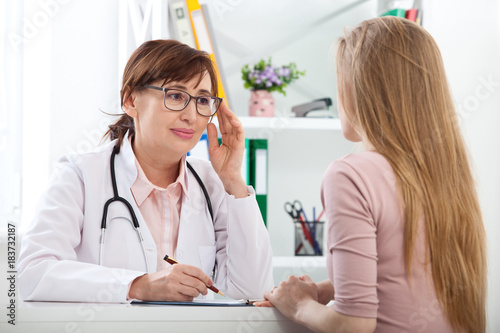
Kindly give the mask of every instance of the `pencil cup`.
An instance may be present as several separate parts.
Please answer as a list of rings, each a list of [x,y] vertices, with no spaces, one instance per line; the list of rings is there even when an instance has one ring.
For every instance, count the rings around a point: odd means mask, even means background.
[[[295,231],[295,256],[322,256],[323,254],[324,222],[320,221],[314,222],[310,222],[294,221]]]

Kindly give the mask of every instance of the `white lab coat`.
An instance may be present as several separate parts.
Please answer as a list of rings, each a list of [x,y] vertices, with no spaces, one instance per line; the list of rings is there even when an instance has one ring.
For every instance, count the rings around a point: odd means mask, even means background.
[[[60,160],[51,179],[50,186],[39,203],[36,215],[23,239],[18,264],[18,279],[20,295],[24,300],[98,302],[126,302],[129,285],[137,277],[147,272],[143,252],[128,211],[122,203],[113,203],[109,206],[102,267],[99,263],[99,247],[102,215],[104,203],[113,196],[110,172],[110,158],[114,141],[91,153],[80,155],[69,155]],[[253,189],[249,187],[249,197],[237,199],[226,193],[222,183],[208,161],[188,157],[189,162],[202,179],[209,193],[216,223],[212,222],[202,190],[192,173],[186,168],[187,198],[183,195],[176,256],[179,262],[199,267],[210,276],[216,263],[215,285],[228,296],[234,298],[261,298],[264,292],[273,288],[272,267],[272,253],[268,234],[261,217]],[[139,222],[151,272],[156,272],[157,250],[154,241],[129,189],[137,178],[134,154],[129,141],[125,137],[119,154],[115,157],[115,165],[118,193],[132,205]]]

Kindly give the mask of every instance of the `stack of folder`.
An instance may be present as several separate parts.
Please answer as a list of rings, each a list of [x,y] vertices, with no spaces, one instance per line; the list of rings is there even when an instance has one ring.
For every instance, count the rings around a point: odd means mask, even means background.
[[[380,16],[391,16],[402,17],[415,22],[420,25],[422,24],[422,11],[418,9],[413,8],[407,10],[399,8],[398,8],[387,11]]]
[[[217,69],[218,89],[218,97],[225,98],[225,93],[219,68],[218,68],[213,45],[212,39],[209,33],[209,29],[203,9],[198,0],[169,0],[170,10],[170,16],[173,23],[176,39],[183,43],[199,50],[203,50],[209,54]]]

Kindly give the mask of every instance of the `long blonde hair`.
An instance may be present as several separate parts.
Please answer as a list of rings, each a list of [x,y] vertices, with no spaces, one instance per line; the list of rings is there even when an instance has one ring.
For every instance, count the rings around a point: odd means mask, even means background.
[[[430,263],[436,295],[453,329],[457,331],[474,332],[484,332],[486,325],[485,303],[486,293],[486,262],[485,233],[479,204],[464,142],[461,134],[438,46],[428,32],[411,21],[394,17],[384,17],[364,21],[340,39],[337,54],[337,77],[339,96],[349,120],[362,130],[373,147],[388,160],[395,173],[404,208],[404,250],[405,264],[410,278],[413,248],[419,217],[424,216],[427,246],[427,257]]]

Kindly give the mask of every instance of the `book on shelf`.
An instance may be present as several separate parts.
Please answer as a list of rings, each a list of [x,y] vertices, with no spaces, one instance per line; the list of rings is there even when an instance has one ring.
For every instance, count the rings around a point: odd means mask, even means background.
[[[405,17],[409,20],[416,22],[418,10],[413,8],[406,11],[406,13]]]
[[[194,34],[192,28],[191,21],[185,0],[170,0],[169,3],[171,20],[173,24],[175,38],[182,43],[186,44],[193,48],[196,48],[196,43]]]
[[[218,87],[218,97],[225,98],[225,93],[221,76],[219,68],[215,54],[213,46],[212,37],[209,32],[205,15],[201,6],[198,0],[186,0],[187,10],[188,10],[195,41],[197,49],[205,51],[209,54],[211,59],[215,65],[217,73]]]
[[[382,14],[381,16],[393,16],[405,18],[406,12],[406,10],[404,9],[398,8],[394,8],[396,9],[392,9]]]
[[[415,22],[420,25],[422,24],[422,10],[416,8],[406,9],[399,8],[396,8],[389,10],[379,16],[393,16],[405,18],[414,22]]]

